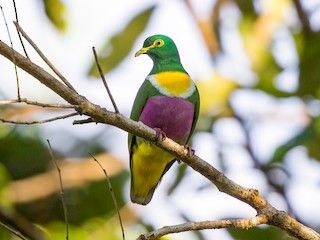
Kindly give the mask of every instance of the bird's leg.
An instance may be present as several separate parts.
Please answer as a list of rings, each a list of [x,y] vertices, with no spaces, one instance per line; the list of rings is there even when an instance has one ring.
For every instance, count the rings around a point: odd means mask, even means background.
[[[156,132],[156,136],[155,141],[157,142],[161,142],[165,140],[166,139],[166,135],[164,131],[163,131],[159,128],[154,128],[154,129]]]

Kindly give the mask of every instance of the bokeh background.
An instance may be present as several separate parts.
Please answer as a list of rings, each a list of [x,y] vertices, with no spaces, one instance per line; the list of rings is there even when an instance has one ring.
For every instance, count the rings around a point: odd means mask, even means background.
[[[79,93],[100,106],[113,109],[94,64],[92,46],[98,50],[106,78],[121,113],[128,116],[137,90],[152,67],[152,61],[146,56],[134,58],[134,52],[140,48],[145,38],[158,33],[170,36],[177,44],[183,65],[197,84],[201,97],[200,119],[191,143],[197,154],[242,186],[256,188],[276,208],[286,211],[303,223],[320,231],[320,107],[320,0],[135,0],[102,1],[46,0],[16,0],[19,22],[22,27],[44,53],[67,78]],[[71,125],[81,116],[39,125],[17,125],[0,123],[0,221],[15,227],[32,239],[65,239],[65,222],[61,200],[58,173],[50,156],[46,139],[50,142],[60,167],[65,191],[64,196],[69,215],[69,239],[122,239],[121,230],[103,172],[88,154],[94,154],[108,172],[119,205],[127,239],[135,239],[142,233],[167,225],[193,221],[252,217],[256,212],[247,205],[223,193],[199,174],[183,164],[175,164],[163,179],[149,205],[141,206],[131,203],[129,197],[129,165],[127,147],[127,133],[114,127],[101,124]],[[261,226],[253,229],[210,230],[169,235],[163,239],[293,239],[284,232],[270,226]],[[67,114],[68,110],[48,109],[22,104],[0,105],[0,118],[24,121],[40,120]],[[65,103],[59,97],[23,71],[18,69],[21,96],[30,100],[48,103]],[[0,100],[17,99],[17,88],[13,63],[0,56]],[[15,50],[23,53],[20,42],[12,22],[16,19],[12,1],[0,0],[1,5]],[[30,46],[25,42],[30,59],[45,69],[51,72]],[[0,39],[10,45],[8,31],[2,14],[0,22]],[[0,239],[18,239],[5,229],[0,228]]]

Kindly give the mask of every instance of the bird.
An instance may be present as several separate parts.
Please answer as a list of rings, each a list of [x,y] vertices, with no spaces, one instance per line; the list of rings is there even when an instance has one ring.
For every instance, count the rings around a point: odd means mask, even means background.
[[[198,90],[194,82],[181,64],[179,53],[173,40],[167,36],[158,34],[148,37],[144,42],[142,48],[135,53],[135,57],[145,54],[149,56],[153,62],[153,66],[151,70],[140,87],[134,101],[130,116],[133,121],[139,121],[152,128],[155,129],[158,137],[168,137],[180,144],[188,148],[187,144],[195,128],[199,113],[200,99]],[[155,144],[135,135],[128,133],[128,147],[130,158],[131,184],[130,191],[131,202],[146,206],[151,200],[155,190],[164,175],[176,160],[174,156],[160,148]]]

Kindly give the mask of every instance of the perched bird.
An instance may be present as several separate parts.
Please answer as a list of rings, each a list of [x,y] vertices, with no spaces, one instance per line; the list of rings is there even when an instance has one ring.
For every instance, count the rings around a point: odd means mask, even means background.
[[[142,122],[148,126],[157,130],[160,135],[163,134],[180,144],[186,145],[194,129],[198,118],[200,101],[197,87],[181,64],[179,54],[175,44],[171,38],[163,35],[154,35],[147,38],[144,42],[143,46],[135,55],[136,57],[142,54],[147,54],[153,61],[153,68],[141,86],[135,99],[130,118],[133,120]],[[155,190],[163,175],[165,174],[175,161],[175,157],[161,149],[155,145],[139,137],[129,134],[128,139],[128,145],[130,157],[131,181],[131,190],[130,194],[132,202],[144,205],[148,204],[151,200]]]

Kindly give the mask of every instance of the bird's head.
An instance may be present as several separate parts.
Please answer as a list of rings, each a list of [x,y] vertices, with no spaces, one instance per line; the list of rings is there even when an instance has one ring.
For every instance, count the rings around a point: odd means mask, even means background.
[[[144,42],[143,47],[139,50],[137,51],[135,55],[136,57],[142,54],[147,54],[152,60],[157,61],[165,59],[174,58],[178,58],[179,60],[179,56],[177,48],[175,44],[172,39],[164,35],[155,35],[148,37]]]

